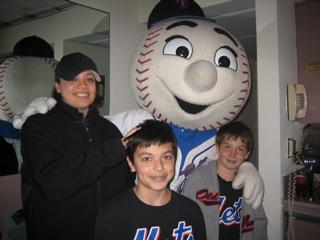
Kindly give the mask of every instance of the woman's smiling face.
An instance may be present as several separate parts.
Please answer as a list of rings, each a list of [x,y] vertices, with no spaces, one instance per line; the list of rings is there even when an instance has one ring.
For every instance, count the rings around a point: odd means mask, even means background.
[[[61,79],[59,83],[57,81],[55,84],[55,88],[57,92],[61,94],[63,101],[74,108],[78,109],[86,115],[91,105],[94,101],[96,96],[96,81],[94,75],[89,71],[84,71],[79,74],[72,80],[68,81]]]

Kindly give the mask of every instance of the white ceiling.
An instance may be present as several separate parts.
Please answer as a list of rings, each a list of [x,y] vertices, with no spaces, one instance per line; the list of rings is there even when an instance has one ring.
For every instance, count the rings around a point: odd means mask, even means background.
[[[0,29],[3,28],[10,27],[10,26],[22,23],[26,21],[31,21],[40,18],[48,16],[65,10],[73,6],[75,4],[67,0],[0,0]]]
[[[0,0],[0,29],[2,29],[29,21],[35,20],[41,18],[42,18],[68,10],[77,5],[74,3],[67,0]],[[98,46],[105,47],[109,47],[109,41],[105,37],[109,35],[107,31],[93,33],[75,38],[69,39],[67,40]]]

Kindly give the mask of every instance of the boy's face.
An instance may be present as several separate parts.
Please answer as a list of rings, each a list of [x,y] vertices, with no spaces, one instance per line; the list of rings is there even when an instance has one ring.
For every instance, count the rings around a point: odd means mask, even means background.
[[[218,162],[222,168],[230,170],[235,171],[236,171],[243,161],[247,159],[250,153],[247,149],[247,145],[239,138],[225,137],[222,142],[221,144],[216,146],[216,150],[218,155]]]
[[[128,161],[129,166],[132,172],[136,172],[137,180],[137,189],[142,193],[157,192],[166,191],[169,182],[173,179],[175,171],[175,157],[171,143],[167,143],[165,144],[157,145],[152,145],[148,147],[138,147],[135,152],[133,156],[133,161]]]

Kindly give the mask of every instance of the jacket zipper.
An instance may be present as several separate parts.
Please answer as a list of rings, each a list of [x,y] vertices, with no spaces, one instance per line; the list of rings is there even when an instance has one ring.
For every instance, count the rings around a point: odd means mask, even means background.
[[[101,185],[100,180],[97,181],[98,197],[98,209],[101,210],[102,206],[102,200],[101,189]],[[84,118],[82,121],[83,124],[86,132],[87,132],[88,136],[89,143],[93,141],[92,140],[90,136],[89,130],[87,126],[87,118]]]
[[[101,193],[101,189],[100,180],[97,181],[98,195],[98,205],[100,211],[102,207]]]

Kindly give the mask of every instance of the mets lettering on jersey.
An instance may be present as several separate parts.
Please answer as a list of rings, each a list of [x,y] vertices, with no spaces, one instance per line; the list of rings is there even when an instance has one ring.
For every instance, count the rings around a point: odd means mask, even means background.
[[[209,206],[215,206],[219,205],[219,209],[220,213],[219,223],[222,223],[226,225],[239,224],[241,219],[240,215],[243,203],[243,198],[239,196],[238,200],[233,203],[232,206],[224,208],[227,198],[226,196],[222,196],[217,192],[214,193],[210,192],[206,189],[202,189],[196,193],[196,198],[197,200],[202,202],[204,205]],[[223,211],[221,210],[224,209]]]
[[[219,223],[223,223],[225,225],[239,224],[241,219],[240,213],[242,208],[242,204],[243,200],[240,196],[236,202],[235,201],[232,207],[228,207],[224,209],[224,211],[220,214]],[[220,209],[223,209],[223,207],[226,201],[226,196],[220,196],[219,198],[221,202]]]
[[[173,229],[172,236],[174,240],[194,240],[194,239],[191,226],[186,226],[186,222],[182,221],[180,223],[179,221],[177,228]],[[160,238],[161,231],[160,227],[156,226],[155,227],[151,227],[149,231],[147,228],[143,228],[137,229],[134,239],[135,240],[156,240]]]

